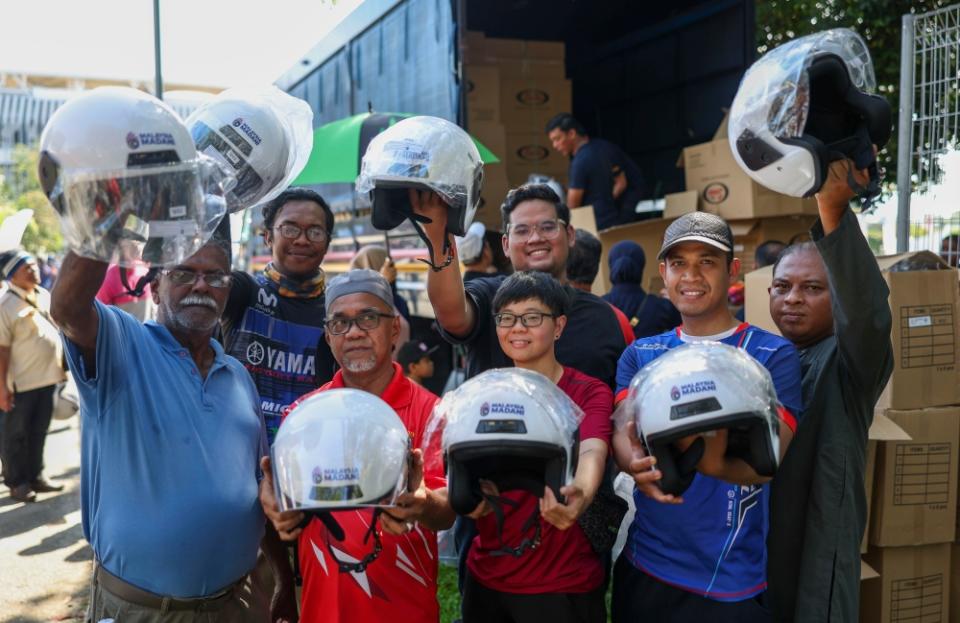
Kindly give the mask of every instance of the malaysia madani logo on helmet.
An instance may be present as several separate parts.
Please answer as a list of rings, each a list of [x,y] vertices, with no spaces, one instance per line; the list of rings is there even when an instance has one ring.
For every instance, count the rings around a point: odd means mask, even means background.
[[[323,475],[323,470],[317,465],[312,471],[312,480],[314,484],[322,484],[324,480]]]
[[[680,390],[677,386],[673,386],[670,391],[670,393],[672,400],[676,401],[680,399],[681,398],[681,394]]]
[[[139,148],[140,144],[139,140],[136,134],[132,132],[128,132],[126,136],[126,141],[127,145],[131,150],[135,150]]]
[[[481,416],[485,416],[489,414],[490,410],[489,403],[485,402],[481,405],[480,410],[480,414]]]

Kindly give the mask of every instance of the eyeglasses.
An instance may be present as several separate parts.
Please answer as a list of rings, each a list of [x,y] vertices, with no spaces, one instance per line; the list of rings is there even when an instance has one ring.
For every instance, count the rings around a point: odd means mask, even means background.
[[[292,223],[282,223],[275,228],[285,239],[294,240],[298,239],[305,230],[301,227]],[[327,239],[327,233],[325,228],[320,226],[311,226],[306,229],[306,237],[311,242],[321,242]]]
[[[175,269],[163,272],[175,285],[186,286],[192,286],[197,283],[198,279],[202,278],[207,285],[213,288],[224,288],[229,286],[231,282],[231,276],[222,272],[208,273],[200,273],[184,269]]]
[[[534,229],[541,239],[550,240],[556,239],[559,236],[560,232],[567,224],[563,219],[554,219],[552,220],[547,220],[533,226],[526,224],[512,224],[508,226],[509,237],[518,241],[526,241],[532,236]]]
[[[337,317],[329,319],[325,322],[325,326],[328,332],[332,335],[339,335],[346,334],[354,323],[360,329],[364,331],[368,331],[376,329],[379,325],[382,317],[392,318],[396,315],[374,311],[364,312],[353,318]]]
[[[497,327],[506,328],[510,328],[514,327],[519,319],[523,326],[529,328],[542,326],[544,317],[554,318],[558,315],[544,312],[529,312],[522,314],[515,314],[508,312],[494,314],[495,323]]]

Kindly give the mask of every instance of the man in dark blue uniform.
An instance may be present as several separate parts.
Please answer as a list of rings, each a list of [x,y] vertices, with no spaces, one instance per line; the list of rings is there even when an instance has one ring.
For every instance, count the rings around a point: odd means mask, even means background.
[[[634,161],[619,147],[605,140],[588,136],[583,126],[570,113],[561,113],[552,118],[545,128],[554,149],[571,158],[568,180],[567,204],[570,209],[590,204],[594,207],[597,229],[605,229],[612,226],[637,220],[635,208],[646,192],[642,173]]]

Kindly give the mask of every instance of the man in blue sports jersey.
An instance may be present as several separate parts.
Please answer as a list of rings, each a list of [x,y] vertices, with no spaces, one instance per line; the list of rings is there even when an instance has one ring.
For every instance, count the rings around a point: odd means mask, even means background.
[[[721,432],[704,440],[704,457],[697,465],[698,470],[682,498],[664,494],[656,484],[655,458],[645,456],[632,424],[614,436],[615,457],[620,468],[632,476],[637,484],[634,496],[637,509],[626,544],[614,570],[612,613],[614,623],[643,620],[680,623],[703,619],[713,623],[770,621],[762,600],[766,585],[766,536],[768,528],[768,486],[744,461],[723,458],[725,435]],[[669,226],[658,258],[669,298],[681,315],[683,325],[665,333],[635,341],[620,357],[617,372],[617,401],[623,401],[635,372],[660,355],[684,343],[711,340],[743,348],[770,371],[782,406],[781,453],[789,443],[801,410],[800,361],[791,342],[735,319],[726,305],[726,292],[739,273],[740,261],[732,256],[733,238],[729,225],[718,216],[697,211],[682,217]]]

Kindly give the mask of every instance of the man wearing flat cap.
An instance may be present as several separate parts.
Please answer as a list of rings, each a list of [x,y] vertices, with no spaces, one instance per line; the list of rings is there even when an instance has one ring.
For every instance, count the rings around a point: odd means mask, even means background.
[[[9,287],[0,296],[0,406],[5,413],[1,446],[4,469],[5,483],[10,489],[11,497],[20,502],[33,502],[37,493],[57,492],[63,489],[63,485],[50,483],[42,475],[44,445],[53,410],[54,389],[66,379],[62,364],[62,347],[57,327],[50,316],[50,293],[41,287],[38,265],[34,257],[23,251],[13,251],[0,255],[0,270]]]
[[[356,566],[370,550],[369,534],[374,512],[372,508],[332,512],[343,531],[342,539],[333,535],[323,522],[311,520],[303,529],[303,514],[297,511],[279,512],[274,492],[269,459],[263,458],[264,479],[260,490],[261,505],[283,539],[299,539],[299,560],[303,583],[300,623],[340,622],[363,623],[381,621],[387,612],[392,620],[420,623],[434,623],[440,618],[437,599],[438,555],[436,531],[450,527],[455,517],[446,502],[444,473],[429,470],[423,475],[422,453],[417,449],[408,492],[399,496],[396,507],[380,515],[382,549],[370,563]],[[390,358],[401,328],[390,285],[377,271],[356,268],[331,280],[326,287],[326,338],[340,369],[330,382],[291,405],[290,410],[315,393],[343,387],[366,391],[380,397],[397,413],[409,433],[413,448],[419,448],[437,396],[405,377],[401,367]]]

